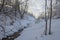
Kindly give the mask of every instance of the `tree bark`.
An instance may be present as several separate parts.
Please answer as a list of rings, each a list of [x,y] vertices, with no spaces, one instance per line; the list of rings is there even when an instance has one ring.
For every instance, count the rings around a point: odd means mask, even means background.
[[[52,0],[51,0],[51,4],[50,2],[51,8],[50,19],[49,30],[49,36],[51,33],[51,26],[52,14]]]
[[[2,0],[2,2],[0,11],[0,13],[3,8],[4,4],[4,2],[6,0]]]
[[[45,0],[45,20],[46,24],[45,29],[45,35],[47,35],[47,16],[46,13],[47,15],[46,9],[47,11],[47,0]]]

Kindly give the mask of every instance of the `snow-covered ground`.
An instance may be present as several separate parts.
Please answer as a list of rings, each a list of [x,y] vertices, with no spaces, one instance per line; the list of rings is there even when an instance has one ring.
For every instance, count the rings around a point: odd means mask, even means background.
[[[4,31],[5,29],[5,37],[9,35],[11,35],[15,32],[16,32],[21,29],[23,29],[25,27],[29,27],[29,23],[30,24],[34,21],[35,21],[34,17],[28,16],[30,15],[25,15],[24,19],[16,18],[16,20],[15,20],[13,15],[12,18],[14,19],[12,19],[8,16],[4,15],[6,14],[1,14],[0,17],[0,39],[4,37]],[[2,26],[4,29],[3,31]]]
[[[46,22],[42,21],[36,24],[31,24],[29,28],[24,29],[24,31],[20,34],[22,35],[15,39],[16,40],[60,40],[60,19],[53,19],[52,22],[52,34],[50,35],[45,36],[44,33],[45,23]],[[49,22],[48,21],[48,23],[49,23]]]

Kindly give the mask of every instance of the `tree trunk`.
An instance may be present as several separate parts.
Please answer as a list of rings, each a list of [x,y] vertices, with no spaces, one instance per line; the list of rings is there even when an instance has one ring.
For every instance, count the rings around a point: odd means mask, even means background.
[[[4,4],[4,2],[6,0],[2,0],[2,2],[0,11],[0,13],[3,8]]]
[[[46,9],[47,11],[47,0],[45,0],[45,20],[46,24],[45,29],[45,35],[47,35],[47,16],[46,13],[47,15]]]
[[[51,8],[50,19],[49,30],[49,36],[51,33],[51,25],[52,13],[52,0],[51,0],[51,4],[50,2]]]

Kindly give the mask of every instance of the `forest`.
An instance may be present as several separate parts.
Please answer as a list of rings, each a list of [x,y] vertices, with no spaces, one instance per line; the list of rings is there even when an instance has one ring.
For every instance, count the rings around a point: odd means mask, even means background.
[[[59,30],[60,26],[60,0],[0,0],[0,40],[60,40],[59,36],[60,37],[60,35],[59,35],[60,33],[60,28]]]

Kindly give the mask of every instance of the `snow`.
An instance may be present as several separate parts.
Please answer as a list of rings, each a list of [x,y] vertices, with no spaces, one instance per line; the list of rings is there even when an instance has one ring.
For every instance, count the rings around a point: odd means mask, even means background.
[[[20,19],[18,16],[15,21],[15,19],[12,19],[9,16],[6,16],[5,14],[2,14],[0,15],[0,24],[2,27],[4,27],[5,30],[5,36],[4,36],[4,31],[2,31],[2,33],[0,33],[1,36],[0,36],[0,39],[9,35],[13,35],[14,32],[17,32],[18,30],[23,29],[24,27],[29,27],[29,24],[32,23],[32,21],[34,21],[35,19],[34,18],[28,15],[25,16],[24,19]],[[14,18],[14,16],[12,18]],[[13,23],[11,24],[11,22]],[[2,28],[0,27],[0,29]],[[19,16],[19,15],[16,15]],[[32,19],[32,20],[31,19]],[[3,29],[2,30],[3,30]]]
[[[52,34],[50,35],[45,36],[43,33],[44,33],[45,23],[44,21],[41,22],[37,24],[31,25],[31,27],[24,29],[24,31],[20,34],[22,35],[15,39],[16,40],[59,40],[60,38],[60,19],[54,19],[56,20],[52,19]],[[49,23],[49,22],[48,21],[48,23]]]

